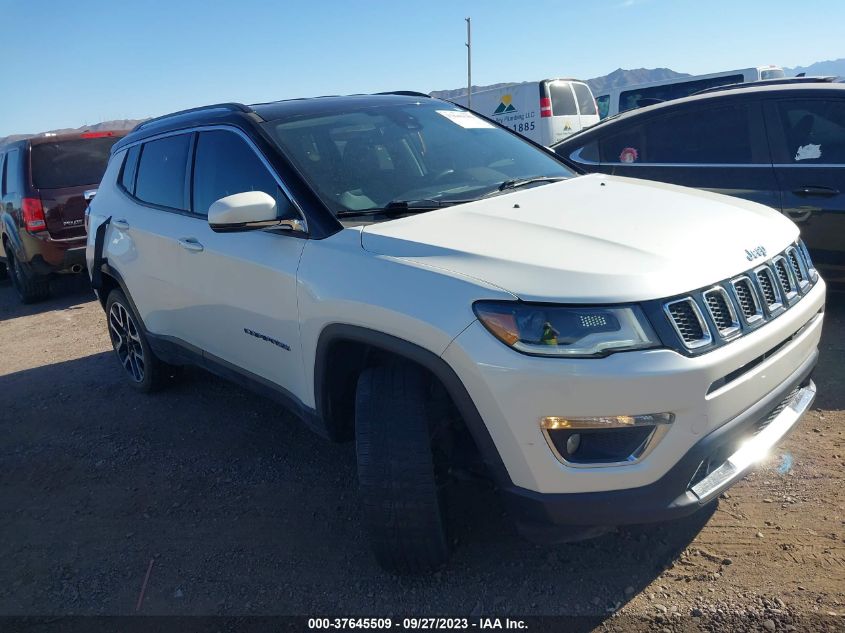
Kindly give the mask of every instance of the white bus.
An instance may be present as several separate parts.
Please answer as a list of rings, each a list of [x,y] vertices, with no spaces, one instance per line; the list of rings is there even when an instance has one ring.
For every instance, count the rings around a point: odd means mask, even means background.
[[[686,97],[705,89],[731,84],[781,78],[785,76],[783,69],[776,66],[761,66],[756,67],[695,76],[690,76],[617,88],[600,95],[596,98],[599,114],[602,119],[628,110],[658,102]]]
[[[527,82],[506,87],[476,92],[471,95],[471,110],[483,115],[544,146],[549,146],[584,128],[597,123],[599,119],[596,102],[588,85],[578,80],[568,79],[549,79],[536,82]],[[467,108],[468,102],[467,95],[450,100]]]

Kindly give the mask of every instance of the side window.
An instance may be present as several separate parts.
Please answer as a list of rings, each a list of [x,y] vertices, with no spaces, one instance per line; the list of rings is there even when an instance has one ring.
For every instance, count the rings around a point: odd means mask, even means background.
[[[599,151],[601,163],[631,163],[642,162],[643,155],[646,145],[646,136],[643,124],[626,125],[619,131],[599,140]]]
[[[845,163],[845,99],[805,99],[781,101],[776,104],[786,143],[787,161],[791,163],[805,164],[820,163]]]
[[[5,156],[0,153],[0,196],[5,195],[5,167],[4,160]]]
[[[290,206],[271,173],[252,148],[235,133],[222,130],[200,132],[196,148],[193,179],[193,210],[196,214],[206,216],[209,208],[216,200],[226,196],[249,191],[263,191],[276,199],[281,218],[289,214]]]
[[[598,113],[601,119],[606,118],[608,115],[610,103],[610,95],[602,95],[596,98],[596,102],[598,109]]]
[[[601,161],[605,163],[694,164],[749,164],[754,162],[751,141],[749,114],[747,105],[738,104],[653,117],[645,122],[629,126],[623,131],[602,140],[600,144]]]
[[[19,188],[20,173],[19,162],[20,149],[14,149],[7,153],[3,170],[2,189],[4,195],[16,193],[20,193]]]
[[[135,183],[137,171],[138,161],[141,145],[139,144],[132,147],[127,151],[121,173],[120,178],[120,185],[130,194],[135,195]]]
[[[179,210],[187,210],[185,190],[185,171],[190,142],[190,134],[181,134],[144,143],[141,152],[135,188],[135,196],[142,201]]]
[[[748,164],[753,162],[748,106],[741,104],[683,112],[654,119],[647,129],[648,147],[641,161],[655,163],[726,164]]]

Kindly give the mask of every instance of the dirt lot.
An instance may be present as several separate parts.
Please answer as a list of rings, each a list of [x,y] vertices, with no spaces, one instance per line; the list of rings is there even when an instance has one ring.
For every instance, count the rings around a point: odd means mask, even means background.
[[[627,529],[587,542],[543,548],[517,538],[492,493],[468,483],[461,491],[460,513],[454,519],[457,544],[451,565],[431,578],[397,578],[382,573],[370,556],[358,517],[353,446],[327,444],[297,424],[275,405],[196,369],[189,371],[177,385],[155,396],[141,396],[126,386],[110,349],[103,312],[82,284],[65,283],[48,303],[20,307],[6,281],[0,286],[0,616],[47,616],[60,627],[65,615],[119,615],[136,613],[141,586],[153,560],[140,613],[166,615],[314,615],[427,616],[441,614],[482,616],[588,615],[580,629],[662,630],[840,630],[845,624],[845,391],[845,300],[830,301],[817,379],[820,394],[814,409],[779,452],[721,500],[717,510],[676,523]]]

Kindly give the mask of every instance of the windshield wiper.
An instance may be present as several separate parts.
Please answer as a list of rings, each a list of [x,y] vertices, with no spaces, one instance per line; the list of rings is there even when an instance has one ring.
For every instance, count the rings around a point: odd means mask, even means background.
[[[405,214],[423,212],[453,205],[464,201],[445,201],[429,199],[422,199],[418,200],[396,200],[389,202],[382,207],[376,207],[359,210],[349,210],[337,212],[336,217],[341,218],[380,215],[392,216]]]
[[[519,188],[534,183],[546,183],[557,182],[565,179],[565,177],[537,176],[533,176],[525,178],[509,180],[504,181],[498,186],[497,191],[502,191]]]

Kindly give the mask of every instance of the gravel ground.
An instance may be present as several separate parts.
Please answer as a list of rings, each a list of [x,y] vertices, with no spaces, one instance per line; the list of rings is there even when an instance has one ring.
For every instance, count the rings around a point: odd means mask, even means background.
[[[817,382],[820,391],[814,410],[778,452],[720,500],[717,508],[675,523],[624,529],[591,541],[551,547],[534,546],[517,537],[494,494],[478,485],[464,484],[457,492],[454,557],[447,569],[427,578],[397,578],[380,571],[369,553],[358,513],[353,446],[329,444],[308,432],[274,404],[201,371],[189,369],[178,383],[154,397],[138,394],[125,385],[107,338],[104,314],[81,280],[69,279],[56,288],[53,299],[34,306],[19,306],[7,281],[0,286],[0,616],[50,616],[55,631],[67,615],[276,615],[401,616],[462,615],[498,617],[544,615],[590,616],[577,628],[626,631],[737,630],[771,631],[845,629],[845,451],[843,440],[845,397],[845,300],[835,296],[829,303]],[[149,569],[149,581],[139,610],[139,592]]]

